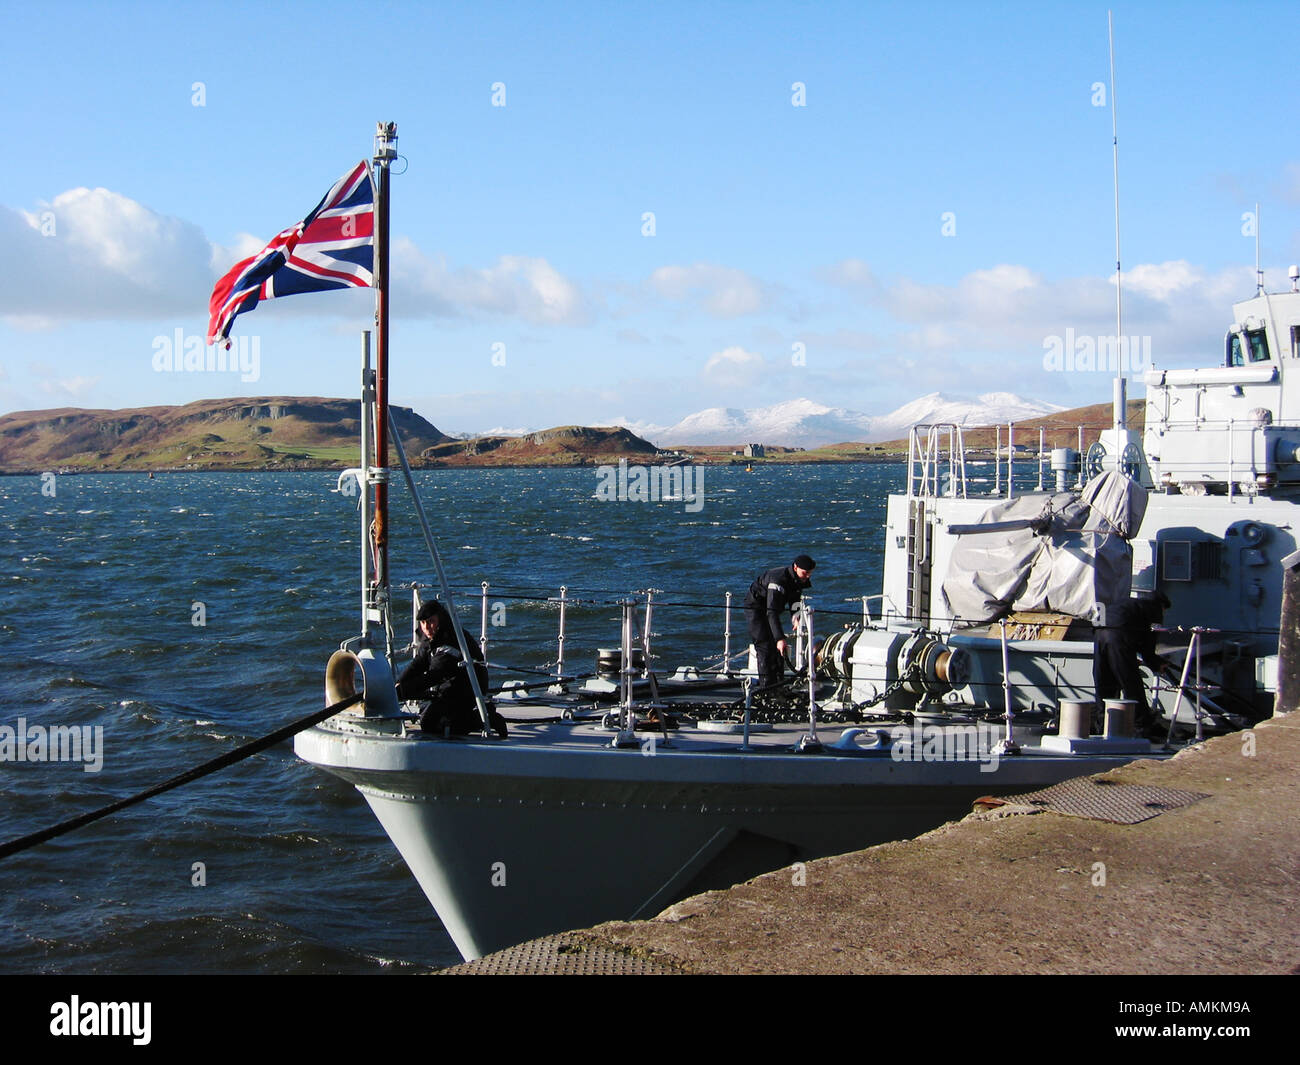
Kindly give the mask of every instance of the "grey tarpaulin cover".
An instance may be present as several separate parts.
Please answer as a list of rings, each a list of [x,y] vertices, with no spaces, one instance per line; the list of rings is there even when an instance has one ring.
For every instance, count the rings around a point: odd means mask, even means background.
[[[1081,497],[1092,511],[1086,529],[1116,533],[1125,540],[1130,540],[1136,535],[1146,511],[1148,498],[1146,490],[1120,472],[1112,470],[1095,477],[1084,486]]]
[[[951,616],[971,622],[991,621],[1013,610],[1052,610],[1091,620],[1100,619],[1099,604],[1127,601],[1131,590],[1132,551],[1127,541],[1136,532],[1146,508],[1146,490],[1116,471],[1108,471],[1087,484],[1083,493],[1024,496],[993,505],[981,516],[979,524],[1048,516],[1051,522],[1042,536],[1031,530],[962,535],[953,553],[941,590]]]

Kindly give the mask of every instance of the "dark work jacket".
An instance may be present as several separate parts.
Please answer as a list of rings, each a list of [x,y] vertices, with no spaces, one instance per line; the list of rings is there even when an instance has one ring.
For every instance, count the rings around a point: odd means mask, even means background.
[[[474,698],[473,689],[466,670],[462,668],[460,651],[454,643],[444,643],[440,630],[432,642],[421,634],[417,640],[414,657],[396,682],[399,699],[420,701],[432,700],[434,709],[459,718],[465,710],[472,712],[474,721],[480,720]],[[486,693],[488,682],[487,668],[482,663],[482,654],[477,641],[468,640],[467,645],[474,660],[481,689]]]
[[[746,610],[756,614],[765,614],[768,628],[774,641],[784,640],[782,613],[801,599],[803,591],[812,587],[812,580],[799,580],[792,566],[774,568],[758,574],[748,590],[744,605]]]

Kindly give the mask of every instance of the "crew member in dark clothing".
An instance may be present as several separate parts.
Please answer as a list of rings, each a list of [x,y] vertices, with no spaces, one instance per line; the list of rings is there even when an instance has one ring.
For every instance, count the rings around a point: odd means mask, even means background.
[[[416,641],[414,658],[396,682],[399,700],[428,701],[419,718],[421,731],[442,735],[479,733],[483,726],[468,673],[463,665],[450,616],[441,602],[430,600],[421,606],[417,616],[420,634]],[[481,691],[487,692],[488,675],[478,643],[467,641]],[[495,731],[503,738],[507,733],[506,724],[489,702],[489,718]]]
[[[1147,701],[1139,666],[1139,658],[1155,673],[1169,663],[1156,654],[1153,624],[1160,624],[1171,601],[1160,593],[1156,598],[1133,598],[1121,604],[1107,607],[1106,625],[1094,630],[1094,682],[1098,707],[1107,699],[1123,698],[1137,703],[1135,726],[1138,733],[1147,733],[1158,727],[1155,715]]]
[[[744,603],[750,635],[756,652],[758,671],[758,691],[773,687],[782,681],[786,644],[781,615],[801,599],[803,591],[811,587],[810,575],[816,564],[808,555],[799,555],[790,566],[774,568],[758,574],[749,589]]]

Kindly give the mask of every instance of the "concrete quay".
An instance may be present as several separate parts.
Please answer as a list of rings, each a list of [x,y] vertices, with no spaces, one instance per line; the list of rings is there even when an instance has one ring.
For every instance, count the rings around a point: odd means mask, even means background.
[[[446,971],[450,974],[533,973],[791,974],[1300,974],[1300,712],[1267,719],[1250,731],[1208,740],[1164,761],[1142,760],[1082,782],[1098,793],[1141,797],[1158,788],[1169,802],[1146,799],[1139,823],[1117,823],[1011,801],[980,810],[921,836],[779,870],[731,888],[686,899],[650,920],[610,923],[534,941]]]

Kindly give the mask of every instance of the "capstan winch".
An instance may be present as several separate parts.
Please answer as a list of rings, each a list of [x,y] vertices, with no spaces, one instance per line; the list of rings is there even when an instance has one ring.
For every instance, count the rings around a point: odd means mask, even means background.
[[[947,646],[936,634],[921,629],[908,633],[854,626],[832,634],[822,646],[818,661],[819,669],[828,677],[848,684],[848,701],[855,703],[882,704],[887,710],[912,709],[968,685],[971,674],[971,660],[968,651]]]

